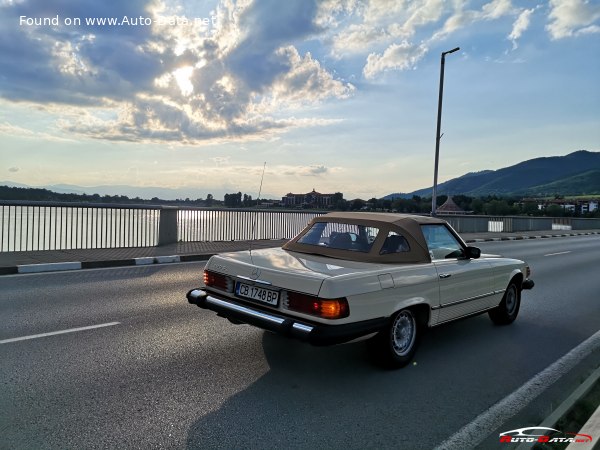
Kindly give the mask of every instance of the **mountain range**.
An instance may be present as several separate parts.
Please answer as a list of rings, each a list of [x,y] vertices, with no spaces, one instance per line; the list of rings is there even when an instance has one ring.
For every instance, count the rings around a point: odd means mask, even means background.
[[[476,197],[491,195],[506,196],[512,195],[519,196],[584,195],[600,195],[600,152],[592,152],[585,150],[580,150],[564,156],[544,157],[528,160],[506,168],[469,173],[442,183],[438,184],[437,195],[465,195]],[[406,193],[395,193],[387,195],[382,199],[405,198],[412,198],[413,196],[430,197],[432,193],[432,187]]]

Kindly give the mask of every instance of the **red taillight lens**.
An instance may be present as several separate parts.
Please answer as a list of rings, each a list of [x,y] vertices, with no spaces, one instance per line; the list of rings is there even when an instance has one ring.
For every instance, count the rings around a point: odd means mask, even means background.
[[[317,297],[299,293],[291,292],[287,292],[287,300],[286,305],[288,309],[295,311],[328,319],[338,319],[348,317],[349,313],[349,308],[346,298],[334,299],[322,299]]]
[[[204,270],[203,277],[204,284],[208,287],[212,287],[227,291],[229,290],[229,284],[226,276],[208,270]]]

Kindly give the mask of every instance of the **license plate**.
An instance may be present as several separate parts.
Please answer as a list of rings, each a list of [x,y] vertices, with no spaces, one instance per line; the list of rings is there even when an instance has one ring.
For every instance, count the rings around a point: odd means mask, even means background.
[[[242,283],[237,283],[236,288],[236,295],[241,296],[239,297],[247,298],[274,306],[278,306],[279,296],[279,292],[255,286]]]

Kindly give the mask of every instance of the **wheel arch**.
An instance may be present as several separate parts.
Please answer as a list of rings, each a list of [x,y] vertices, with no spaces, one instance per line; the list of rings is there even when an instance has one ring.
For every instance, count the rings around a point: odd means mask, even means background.
[[[511,274],[509,282],[507,286],[514,282],[516,285],[519,292],[522,290],[522,284],[525,278],[523,273],[519,270],[514,270]]]
[[[420,325],[428,327],[430,323],[431,313],[431,307],[424,299],[420,298],[415,298],[410,300],[400,302],[396,307],[393,313],[390,317],[392,317],[400,311],[405,309],[409,309],[413,311]]]

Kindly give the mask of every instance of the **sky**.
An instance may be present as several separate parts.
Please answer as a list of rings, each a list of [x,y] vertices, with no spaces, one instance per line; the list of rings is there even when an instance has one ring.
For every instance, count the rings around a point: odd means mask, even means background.
[[[158,0],[0,0],[0,180],[36,186],[71,184],[83,186],[120,185],[175,188],[217,198],[225,192],[257,194],[266,162],[262,193],[279,198],[289,192],[343,192],[346,199],[376,197],[428,187],[432,185],[441,52],[460,47],[458,52],[446,56],[439,182],[471,172],[500,168],[538,157],[564,155],[580,149],[600,151],[600,0]]]

